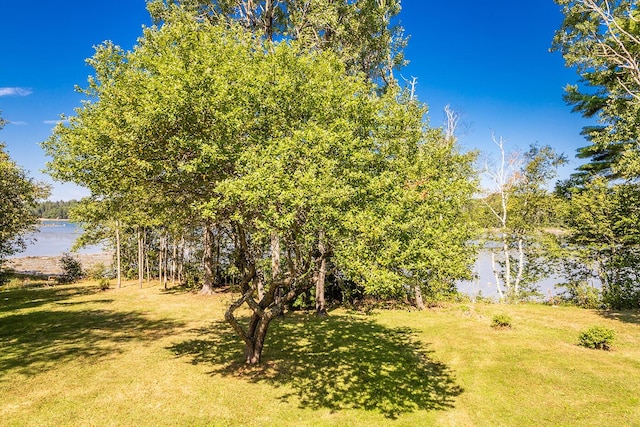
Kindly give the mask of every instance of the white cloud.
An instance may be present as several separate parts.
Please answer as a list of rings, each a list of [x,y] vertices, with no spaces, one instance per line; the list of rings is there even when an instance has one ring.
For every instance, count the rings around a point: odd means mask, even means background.
[[[55,125],[61,123],[69,122],[69,120],[67,119],[61,120],[63,119],[59,119],[55,120],[47,120],[43,121],[44,124],[53,125]]]
[[[29,95],[33,92],[31,88],[13,87],[0,87],[0,97],[3,96],[27,96]]]
[[[9,124],[20,126],[27,125],[27,122],[23,121],[8,121]]]

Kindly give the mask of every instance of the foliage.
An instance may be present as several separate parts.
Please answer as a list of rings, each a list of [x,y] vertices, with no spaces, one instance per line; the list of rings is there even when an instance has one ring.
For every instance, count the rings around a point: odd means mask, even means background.
[[[105,277],[103,277],[98,280],[98,285],[100,290],[105,291],[109,289],[110,287],[109,279]]]
[[[64,253],[59,261],[59,265],[62,270],[62,274],[58,277],[58,282],[63,284],[74,283],[85,277],[85,274],[82,268],[81,262],[68,253]]]
[[[215,26],[231,21],[258,36],[268,40],[295,41],[309,51],[325,50],[337,53],[350,74],[364,74],[370,80],[387,87],[395,82],[393,72],[406,63],[403,50],[407,42],[401,26],[394,19],[401,9],[400,0],[353,0],[345,1],[323,0],[257,0],[192,0],[188,1],[156,0],[148,3],[148,8],[157,23],[168,20],[177,4]]]
[[[449,291],[455,279],[466,275],[474,253],[468,242],[474,235],[467,206],[475,188],[472,154],[464,154],[438,129],[428,129],[423,122],[426,108],[394,84],[382,89],[371,82],[375,79],[350,69],[343,56],[331,50],[313,50],[301,40],[270,40],[237,24],[218,24],[197,18],[185,8],[169,5],[162,15],[162,26],[147,28],[135,49],[129,53],[109,43],[99,47],[90,62],[96,71],[84,93],[91,98],[67,124],[59,125],[44,146],[53,159],[49,166],[54,177],[87,186],[93,194],[75,209],[98,238],[116,230],[124,247],[129,229],[141,236],[148,227],[175,240],[196,233],[202,239],[203,283],[210,282],[221,270],[232,271],[241,294],[229,308],[227,319],[246,343],[248,363],[257,363],[269,322],[312,286],[330,257],[347,279],[359,283],[367,294],[402,297],[406,285]],[[253,314],[246,329],[233,314],[243,305],[249,306]]]
[[[53,219],[69,219],[69,214],[70,210],[76,206],[78,202],[77,200],[71,200],[69,201],[45,201],[39,202],[35,208],[35,214],[38,218]]]
[[[485,221],[483,225],[487,228],[488,249],[493,252],[492,261],[497,290],[501,299],[513,302],[524,300],[539,295],[536,283],[553,273],[546,259],[549,246],[553,239],[549,229],[557,224],[559,220],[557,198],[547,190],[547,184],[557,175],[557,167],[567,162],[565,156],[556,152],[552,147],[532,145],[527,152],[523,154],[506,152],[505,141],[494,137],[494,141],[500,150],[501,162],[495,169],[485,166],[485,174],[492,179],[495,186],[476,208],[480,211],[479,218]]]
[[[493,316],[491,325],[493,328],[502,329],[508,329],[512,328],[512,320],[510,316],[506,314],[502,313]]]
[[[561,51],[568,65],[576,67],[582,78],[582,86],[568,86],[566,100],[586,117],[597,117],[601,124],[584,128],[583,132],[592,145],[579,149],[578,157],[591,159],[568,181],[562,185],[562,196],[569,201],[566,223],[571,230],[568,243],[573,251],[568,262],[583,265],[579,269],[589,272],[602,283],[602,301],[610,307],[638,307],[640,303],[639,271],[637,265],[640,258],[637,205],[640,192],[635,182],[640,175],[640,159],[638,147],[640,123],[640,31],[638,10],[636,2],[625,0],[606,1],[600,0],[555,0],[563,9],[565,19],[555,38],[554,47]]]
[[[86,277],[94,280],[109,279],[115,278],[114,277],[113,271],[103,263],[97,263],[92,266],[85,271],[85,275]]]
[[[38,201],[48,195],[48,188],[44,185],[35,181],[27,175],[25,171],[12,161],[9,155],[5,150],[5,145],[0,142],[0,271],[6,257],[21,251],[26,247],[27,241],[26,233],[35,231],[37,223],[37,217],[33,214],[33,210]],[[4,121],[0,116],[0,131],[4,125]]]
[[[602,296],[602,292],[600,288],[593,285],[589,281],[574,277],[567,282],[558,284],[555,286],[564,290],[559,296],[561,302],[568,304],[572,304],[584,308],[591,309],[602,308],[604,304]]]
[[[558,257],[564,266],[567,277],[573,278],[573,282],[586,283],[593,278],[601,283],[602,301],[605,305],[615,308],[637,308],[640,304],[640,289],[638,285],[640,253],[640,232],[637,225],[640,219],[637,207],[640,202],[640,190],[636,184],[624,183],[612,185],[603,177],[595,177],[581,186],[572,189],[568,194],[566,202],[565,223],[568,233],[562,239]]]
[[[581,346],[593,349],[611,350],[615,337],[615,331],[609,328],[602,326],[593,326],[582,331],[579,336],[578,343]]]
[[[612,171],[612,176],[639,177],[640,173],[638,152],[640,98],[640,29],[637,2],[629,0],[555,0],[561,6],[565,19],[554,40],[554,48],[562,52],[568,66],[575,66],[581,77],[581,85],[568,85],[566,100],[586,117],[598,117],[600,125],[585,128],[584,133],[591,142],[597,146],[594,150],[588,147],[581,150],[581,154],[593,156],[594,160],[584,171],[589,172],[604,167]]]

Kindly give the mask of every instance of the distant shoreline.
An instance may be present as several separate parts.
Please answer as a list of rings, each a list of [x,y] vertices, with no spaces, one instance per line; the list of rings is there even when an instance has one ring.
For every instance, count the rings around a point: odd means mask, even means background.
[[[62,270],[59,264],[62,255],[54,256],[27,256],[23,257],[9,258],[6,263],[6,268],[20,274],[39,275],[44,276],[61,274]],[[103,264],[108,267],[113,262],[113,256],[111,252],[103,252],[92,254],[83,254],[71,253],[71,256],[80,261],[83,269],[87,270],[99,264]]]

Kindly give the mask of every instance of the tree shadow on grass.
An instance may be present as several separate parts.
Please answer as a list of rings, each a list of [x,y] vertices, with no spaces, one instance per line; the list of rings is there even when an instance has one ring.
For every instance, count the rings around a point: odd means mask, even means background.
[[[617,320],[622,322],[629,323],[640,324],[640,312],[639,308],[634,310],[603,310],[598,312],[602,317],[613,320]]]
[[[97,287],[94,288],[85,286],[67,285],[59,285],[53,286],[44,285],[40,286],[32,286],[8,289],[0,291],[0,314],[7,312],[12,312],[19,309],[25,309],[34,308],[54,302],[61,302],[77,296],[84,295],[93,294],[99,291]]]
[[[303,407],[315,409],[326,408],[335,411],[343,409],[361,409],[379,412],[391,420],[401,414],[421,410],[442,410],[453,407],[455,398],[464,391],[457,385],[450,369],[444,364],[435,360],[425,344],[417,341],[409,328],[387,328],[369,319],[335,315],[325,319],[295,315],[273,324],[267,337],[263,360],[268,361],[257,368],[247,368],[237,361],[242,358],[242,344],[226,324],[221,322],[213,325],[212,329],[198,331],[203,338],[176,344],[171,349],[177,356],[189,356],[193,364],[206,363],[215,365],[212,373],[226,375],[240,375],[254,382],[264,382],[279,386],[289,386],[293,391],[280,396],[284,402],[295,396]]]
[[[75,305],[72,310],[39,310],[8,315],[0,318],[0,377],[9,372],[31,375],[53,368],[62,362],[80,359],[95,359],[120,353],[125,348],[122,344],[129,341],[152,341],[172,333],[175,328],[183,325],[168,320],[150,320],[140,313],[92,309],[78,309]]]

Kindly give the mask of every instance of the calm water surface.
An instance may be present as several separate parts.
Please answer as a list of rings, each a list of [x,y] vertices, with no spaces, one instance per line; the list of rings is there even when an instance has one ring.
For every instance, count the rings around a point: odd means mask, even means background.
[[[76,224],[68,221],[58,220],[43,220],[38,231],[31,236],[36,239],[22,252],[14,255],[13,257],[40,256],[57,256],[69,251],[77,238],[82,234],[82,228]],[[457,284],[459,290],[470,295],[481,295],[487,297],[497,298],[497,293],[491,268],[490,253],[486,250],[480,252],[474,268],[480,279],[473,281],[462,281]],[[540,282],[540,289],[545,298],[559,293],[555,286],[559,279],[551,278]],[[102,246],[96,245],[81,249],[78,253],[87,254],[99,253],[104,250]]]
[[[69,251],[76,240],[82,233],[82,228],[76,224],[65,220],[42,220],[38,231],[28,236],[32,238],[25,251],[16,254],[11,257],[44,256],[57,256]],[[92,254],[102,252],[103,248],[99,244],[81,249],[78,253],[85,254]]]

